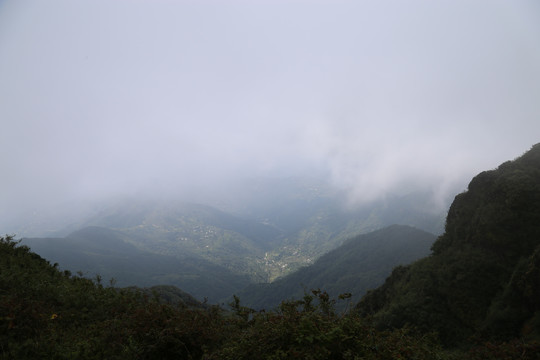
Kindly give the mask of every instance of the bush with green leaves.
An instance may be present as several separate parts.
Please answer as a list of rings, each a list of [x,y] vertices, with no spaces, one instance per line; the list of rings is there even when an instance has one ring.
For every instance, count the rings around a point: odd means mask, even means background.
[[[378,331],[352,313],[336,313],[334,306],[336,302],[325,291],[313,290],[311,294],[306,294],[302,300],[282,302],[277,311],[259,312],[240,306],[238,297],[232,305],[235,315],[230,321],[235,321],[237,330],[223,345],[220,349],[207,357],[207,359],[314,359],[420,359],[439,359],[443,356],[439,346],[430,335],[417,336],[411,331],[404,329],[392,331]],[[348,299],[350,294],[339,295],[340,301]]]

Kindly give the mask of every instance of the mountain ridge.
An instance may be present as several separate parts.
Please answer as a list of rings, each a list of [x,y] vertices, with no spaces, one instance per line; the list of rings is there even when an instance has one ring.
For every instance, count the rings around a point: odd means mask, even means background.
[[[518,337],[540,339],[540,304],[536,289],[540,282],[540,143],[518,158],[502,164],[496,169],[480,173],[471,180],[468,190],[456,196],[448,213],[445,231],[433,245],[431,256],[422,259],[411,265],[396,268],[382,286],[368,293],[356,306],[357,311],[373,320],[374,324],[380,328],[400,328],[411,326],[425,332],[436,331],[446,345],[455,345],[468,341],[473,335],[500,340],[506,340]]]
[[[343,205],[344,198],[330,190],[329,186],[312,181],[306,182],[290,180],[258,182],[251,186],[245,186],[245,192],[236,204],[246,203],[244,208],[231,208],[226,211],[208,205],[185,202],[173,199],[160,199],[138,198],[113,199],[95,210],[91,216],[80,218],[78,222],[72,221],[62,237],[73,236],[74,232],[88,226],[104,227],[121,233],[124,240],[142,250],[160,255],[201,258],[239,275],[248,276],[252,282],[266,283],[293,272],[300,267],[310,264],[325,253],[337,247],[351,237],[397,223],[426,228],[436,228],[440,227],[425,224],[442,222],[443,212],[431,212],[428,193],[417,193],[404,196],[389,196],[384,200],[363,207],[349,208]]]
[[[107,281],[113,278],[116,285],[123,287],[132,286],[147,287],[164,284],[174,285],[201,300],[207,298],[210,302],[215,303],[248,285],[250,281],[247,277],[235,274],[225,268],[193,256],[177,257],[155,254],[137,248],[133,245],[125,241],[126,236],[120,232],[113,230],[94,226],[85,228],[62,238],[23,238],[21,242],[52,263],[58,263],[64,269],[102,278]]]

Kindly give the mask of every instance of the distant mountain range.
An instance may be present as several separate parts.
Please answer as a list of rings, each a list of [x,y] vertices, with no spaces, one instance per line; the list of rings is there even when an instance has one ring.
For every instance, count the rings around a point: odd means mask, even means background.
[[[244,191],[235,190],[238,197],[235,202],[225,202],[221,209],[207,205],[171,200],[139,198],[119,199],[102,204],[93,211],[73,218],[63,227],[58,227],[51,233],[62,234],[40,239],[36,237],[23,240],[37,253],[67,269],[92,274],[98,273],[106,279],[114,277],[121,286],[135,285],[146,286],[161,284],[175,285],[201,299],[206,297],[212,301],[222,300],[251,283],[268,283],[313,263],[322,255],[338,247],[349,238],[394,224],[402,224],[437,233],[442,232],[445,210],[434,210],[428,193],[417,193],[400,196],[391,196],[361,207],[346,207],[343,198],[327,185],[312,180],[288,179],[263,179],[241,185]]]

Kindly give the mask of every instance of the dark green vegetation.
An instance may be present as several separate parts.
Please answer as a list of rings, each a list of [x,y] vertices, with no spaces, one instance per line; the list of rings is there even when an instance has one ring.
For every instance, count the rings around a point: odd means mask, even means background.
[[[85,275],[92,277],[98,275],[107,280],[114,278],[117,286],[129,286],[134,285],[146,287],[158,284],[170,284],[186,290],[200,299],[208,298],[209,302],[214,303],[228,297],[233,293],[239,291],[250,283],[248,277],[235,274],[226,268],[212,263],[202,258],[193,256],[172,256],[162,255],[140,250],[128,242],[128,237],[121,232],[99,227],[88,227],[71,234],[64,238],[52,238],[24,239],[23,243],[51,262],[60,264],[62,269],[67,269],[75,272],[85,270]]]
[[[476,338],[500,341],[519,339],[525,341],[540,340],[540,143],[520,158],[503,164],[498,169],[481,173],[471,181],[467,192],[457,195],[448,213],[445,232],[433,245],[433,254],[409,266],[398,267],[380,288],[368,293],[357,306],[359,313],[372,319],[377,328],[393,328],[414,327],[424,332],[436,331],[445,345],[450,346],[466,344]]]
[[[119,289],[103,285],[98,277],[94,281],[60,270],[25,247],[7,237],[0,239],[0,359],[195,359],[388,359],[472,359],[536,359],[540,346],[531,342],[491,343],[473,347],[470,351],[446,351],[438,344],[435,336],[404,329],[378,330],[355,312],[341,314],[334,311],[335,302],[325,291],[315,290],[296,301],[283,302],[275,312],[257,312],[245,307],[235,298],[229,311],[200,304],[179,290],[169,287],[151,290]],[[339,301],[348,301],[348,294],[342,294]]]
[[[300,301],[283,303],[277,312],[255,313],[234,301],[231,312],[215,307],[206,307],[196,303],[191,306],[184,301],[173,303],[162,301],[159,292],[149,296],[135,289],[120,289],[104,286],[99,282],[62,272],[24,246],[20,246],[9,238],[0,238],[0,359],[254,359],[391,359],[413,355],[418,359],[433,359],[439,350],[430,337],[416,336],[406,331],[377,331],[366,325],[354,315],[338,315],[333,310],[333,302],[326,293],[317,291]],[[170,289],[159,289],[166,296],[171,293]]]
[[[357,302],[366,291],[380,285],[396,266],[407,264],[429,254],[431,246],[436,239],[435,235],[408,226],[395,225],[350,239],[339,247],[322,256],[313,264],[300,269],[293,273],[268,284],[253,284],[238,294],[246,305],[256,309],[269,309],[277,307],[283,299],[301,299],[305,290],[317,288],[324,289],[332,294],[351,293],[353,302]]]

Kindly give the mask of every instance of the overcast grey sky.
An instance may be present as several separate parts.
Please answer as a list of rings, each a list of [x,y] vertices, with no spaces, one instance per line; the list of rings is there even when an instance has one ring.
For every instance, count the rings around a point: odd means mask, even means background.
[[[436,1],[285,1],[45,0],[0,0],[0,119],[2,139],[0,143],[0,213],[46,201],[128,192],[152,185],[165,192],[173,188],[189,189],[192,183],[230,181],[239,176],[287,176],[311,171],[328,175],[333,184],[350,191],[359,201],[399,190],[405,184],[445,191],[469,180],[472,175],[519,155],[540,140],[540,3],[536,1],[460,0]]]

